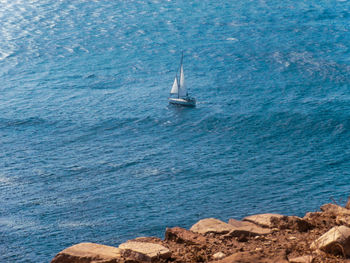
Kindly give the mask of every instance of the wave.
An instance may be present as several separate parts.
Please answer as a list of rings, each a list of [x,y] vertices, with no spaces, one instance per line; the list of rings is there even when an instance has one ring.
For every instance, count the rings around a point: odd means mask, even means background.
[[[30,118],[20,119],[10,119],[0,118],[0,128],[7,128],[14,127],[29,126],[42,125],[46,123],[47,123],[47,121],[41,118],[37,117],[28,117]]]
[[[215,132],[236,131],[240,130],[245,132],[254,131],[260,134],[268,134],[274,131],[278,133],[290,134],[294,132],[311,133],[315,132],[319,133],[323,132],[328,134],[349,132],[350,130],[350,118],[346,114],[340,115],[335,112],[321,111],[322,112],[310,114],[283,112],[267,112],[266,114],[256,113],[231,115],[215,114],[206,117],[194,123],[191,129],[197,132]]]
[[[267,133],[272,131],[281,132],[291,132],[301,131],[305,133],[317,132],[315,133],[342,134],[350,131],[350,117],[346,110],[346,100],[342,105],[339,101],[327,100],[311,100],[305,100],[306,104],[322,105],[322,109],[317,108],[316,110],[309,112],[303,112],[300,107],[293,112],[285,111],[268,111],[265,113],[258,112],[244,113],[205,113],[204,111],[166,114],[162,116],[143,115],[136,117],[125,117],[101,119],[72,120],[58,119],[46,119],[39,117],[32,117],[21,119],[14,119],[0,118],[0,128],[22,127],[37,126],[74,127],[82,132],[105,132],[136,130],[147,132],[158,130],[161,132],[171,132],[172,130],[178,132],[197,132],[201,134],[214,132],[237,131],[257,131],[261,134]]]
[[[293,74],[290,76],[294,76],[298,71],[299,80],[305,87],[305,83],[321,83],[324,85],[326,81],[340,85],[349,83],[350,79],[350,66],[347,65],[347,63],[342,63],[334,58],[329,58],[320,56],[320,54],[315,54],[314,52],[306,51],[298,52],[292,51],[283,53],[278,51],[273,54],[271,60],[281,65],[280,69],[282,74]],[[339,44],[337,47],[333,47],[339,49]],[[333,44],[334,46],[337,44]]]

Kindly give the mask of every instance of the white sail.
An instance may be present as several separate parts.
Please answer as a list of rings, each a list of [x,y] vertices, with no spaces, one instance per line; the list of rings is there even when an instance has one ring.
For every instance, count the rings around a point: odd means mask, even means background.
[[[178,94],[178,85],[176,76],[172,87],[172,88],[170,92],[170,94]]]
[[[186,97],[187,95],[187,93],[185,85],[185,80],[183,68],[183,66],[181,63],[180,74],[180,83],[178,93],[179,93],[179,97]]]

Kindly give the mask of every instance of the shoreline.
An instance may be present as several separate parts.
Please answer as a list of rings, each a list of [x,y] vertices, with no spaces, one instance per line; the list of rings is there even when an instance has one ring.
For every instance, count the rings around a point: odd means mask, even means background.
[[[215,262],[219,263],[242,262],[266,263],[273,262],[299,263],[336,262],[350,262],[350,201],[344,207],[334,204],[326,204],[321,206],[320,211],[306,213],[304,217],[288,216],[277,214],[260,214],[248,216],[240,220],[231,219],[227,222],[212,218],[203,219],[194,224],[189,230],[181,227],[166,228],[164,239],[153,237],[139,237],[128,241],[116,247],[93,243],[80,243],[67,248],[61,251],[52,259],[51,263],[98,263],[135,262]]]

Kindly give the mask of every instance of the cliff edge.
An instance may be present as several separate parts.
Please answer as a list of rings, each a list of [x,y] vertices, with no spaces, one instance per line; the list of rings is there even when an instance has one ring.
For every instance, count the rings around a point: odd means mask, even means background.
[[[74,245],[61,251],[52,259],[51,263],[106,263],[179,262],[252,263],[285,263],[350,262],[350,202],[343,208],[335,204],[326,204],[321,207],[321,211],[308,213],[302,218],[295,216],[288,216],[277,214],[259,214],[246,217],[241,220],[230,219],[227,223],[214,218],[201,219],[188,230],[180,227],[166,228],[164,240],[154,237],[142,237],[130,240],[116,247],[90,243],[82,243]]]

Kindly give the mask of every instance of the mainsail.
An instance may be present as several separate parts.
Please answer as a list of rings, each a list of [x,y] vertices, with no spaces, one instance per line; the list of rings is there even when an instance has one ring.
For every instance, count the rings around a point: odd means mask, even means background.
[[[179,93],[179,97],[186,97],[187,95],[187,93],[185,85],[185,80],[183,68],[182,61],[181,59],[180,77],[180,81],[179,81],[180,83],[178,93]]]

